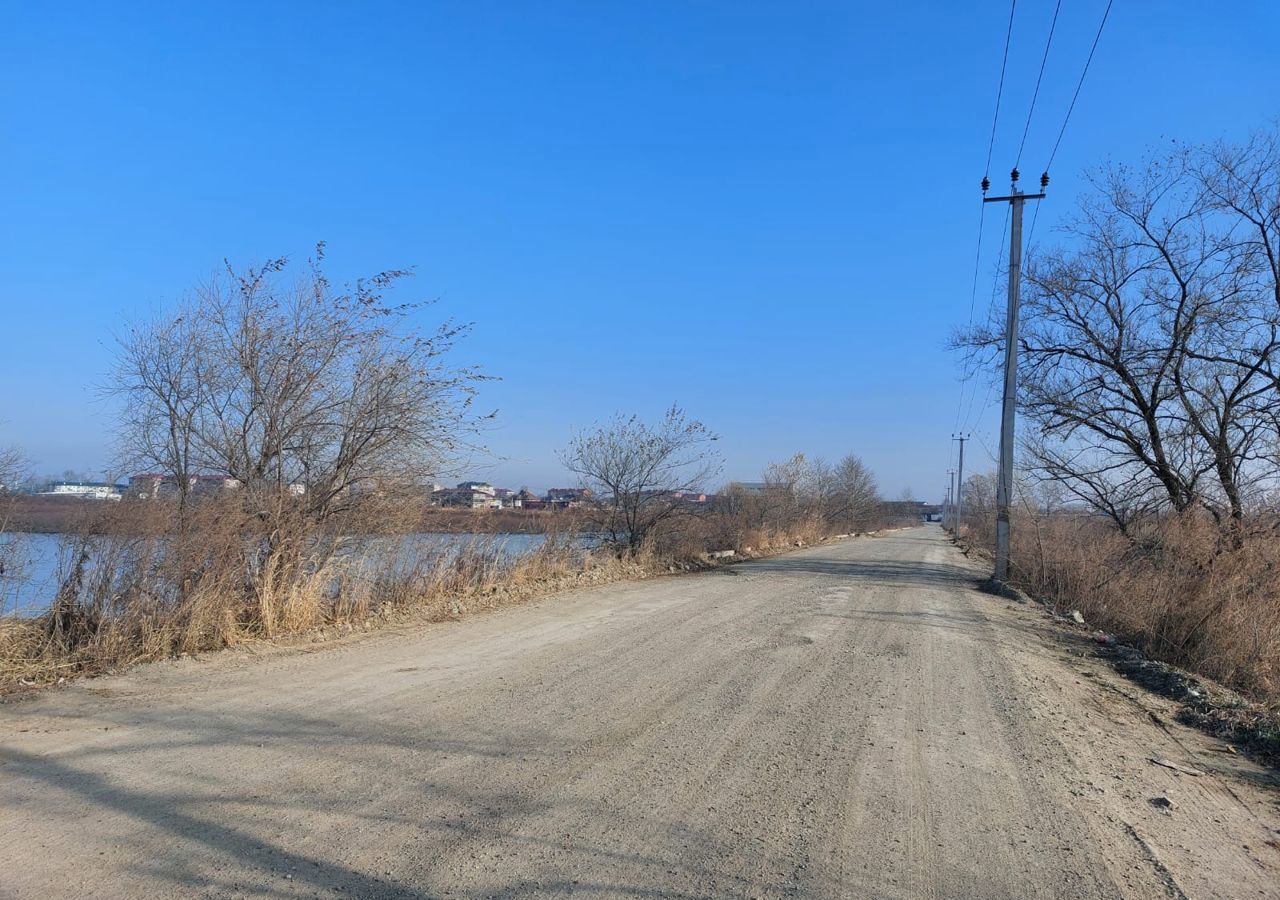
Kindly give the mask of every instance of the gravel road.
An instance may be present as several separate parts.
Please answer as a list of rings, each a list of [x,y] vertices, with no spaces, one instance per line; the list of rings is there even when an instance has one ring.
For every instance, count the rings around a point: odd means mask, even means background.
[[[1280,897],[1280,793],[1272,776],[1170,720],[1168,704],[1119,678],[1088,654],[1085,643],[1043,613],[974,591],[976,569],[931,526],[835,543],[716,571],[575,592],[455,623],[393,630],[306,651],[232,652],[150,666],[0,705],[0,895],[9,898],[98,897],[700,897],[947,898]]]

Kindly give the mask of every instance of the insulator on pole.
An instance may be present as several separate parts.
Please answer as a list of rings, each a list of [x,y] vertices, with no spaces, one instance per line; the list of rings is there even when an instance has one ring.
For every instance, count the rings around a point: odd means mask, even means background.
[[[984,176],[982,180],[981,185],[982,191],[984,195],[988,192],[990,186],[990,182],[988,177]]]
[[[1040,184],[1042,192],[1046,190],[1050,180],[1049,174],[1046,170],[1041,176],[1040,180]]]
[[[1011,182],[1015,185],[1019,179],[1020,173],[1016,167],[1011,170]]]

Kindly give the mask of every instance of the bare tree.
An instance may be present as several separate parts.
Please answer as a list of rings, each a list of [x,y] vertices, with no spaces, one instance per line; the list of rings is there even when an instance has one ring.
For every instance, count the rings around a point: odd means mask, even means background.
[[[23,535],[14,531],[13,517],[18,500],[18,486],[29,478],[30,466],[24,453],[16,447],[0,448],[0,614],[4,614],[8,600],[9,586],[23,578],[27,560],[28,547]]]
[[[1117,166],[1100,173],[1058,248],[1032,258],[1026,274],[1020,347],[1019,404],[1033,428],[1025,452],[1038,474],[1109,517],[1125,532],[1155,511],[1204,509],[1230,530],[1242,520],[1251,485],[1270,484],[1276,477],[1278,361],[1280,357],[1280,246],[1276,216],[1280,207],[1280,139],[1274,132],[1257,136],[1242,147],[1180,148],[1135,170]],[[972,351],[997,350],[1003,329],[993,324],[962,336],[958,343]]]
[[[233,493],[245,530],[262,537],[247,565],[247,590],[266,606],[266,586],[286,584],[303,566],[304,556],[322,545],[334,549],[340,536],[358,526],[341,518],[357,507],[401,488],[414,488],[456,453],[476,424],[470,410],[479,373],[447,364],[445,356],[467,328],[447,322],[424,336],[412,322],[422,304],[388,302],[385,294],[408,273],[392,270],[339,290],[322,274],[323,244],[300,278],[286,279],[286,259],[242,271],[234,270],[202,287],[174,313],[137,325],[122,340],[112,388],[125,406],[119,441],[127,456],[157,467],[177,487],[182,522],[196,474],[227,476],[239,486]]]
[[[870,528],[879,514],[880,500],[874,476],[857,456],[848,455],[834,466],[821,458],[811,458],[799,452],[788,460],[767,466],[763,476],[766,487],[766,512],[775,524],[790,526],[801,520],[810,520],[824,529],[835,527],[851,530]]]
[[[30,470],[30,466],[24,453],[16,447],[0,448],[0,495],[11,495],[26,478]]]
[[[594,492],[593,524],[611,545],[623,552],[635,553],[671,519],[690,512],[691,507],[676,495],[703,489],[720,469],[720,458],[711,445],[718,439],[702,422],[690,418],[674,404],[656,424],[647,423],[636,416],[618,416],[606,423],[576,433],[560,456],[566,467]]]
[[[819,473],[815,473],[814,462],[803,453],[797,453],[785,461],[768,464],[763,473],[767,502],[764,509],[767,524],[780,529],[791,528],[802,519],[820,517],[820,496],[815,482],[823,476]],[[825,463],[818,463],[825,469]]]
[[[124,465],[157,469],[172,479],[180,509],[185,510],[192,488],[192,480],[201,470],[203,443],[198,429],[203,405],[210,402],[213,375],[210,349],[203,344],[209,336],[205,312],[196,301],[179,310],[176,314],[133,326],[118,339],[118,350],[109,390],[123,401],[118,438],[117,456]]]
[[[851,454],[844,457],[834,468],[827,502],[829,519],[847,530],[866,530],[875,524],[881,503],[874,475],[859,457]]]
[[[305,276],[289,284],[279,278],[288,261],[278,260],[206,285],[177,314],[139,325],[123,339],[113,386],[128,406],[120,437],[127,452],[159,467],[183,486],[196,472],[227,474],[251,491],[265,489],[270,495],[297,493],[308,516],[320,522],[342,509],[354,490],[388,482],[407,483],[438,470],[456,452],[474,423],[468,415],[478,372],[448,367],[442,358],[467,328],[447,322],[425,337],[410,326],[409,318],[422,304],[386,302],[384,293],[408,272],[387,271],[345,290],[335,290],[319,268],[322,248]]]

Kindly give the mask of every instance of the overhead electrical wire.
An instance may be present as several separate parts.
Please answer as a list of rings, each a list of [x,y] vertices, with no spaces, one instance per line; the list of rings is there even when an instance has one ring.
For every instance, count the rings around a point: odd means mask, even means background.
[[[984,167],[984,175],[989,175],[989,171],[994,145],[1006,71],[1013,24],[1016,10],[1016,0],[1012,0],[1007,30],[998,89],[986,163]]]
[[[1013,25],[1016,13],[1017,0],[1011,0],[1010,13],[1007,25],[1005,42],[989,141],[988,153],[984,167],[984,183],[989,172],[997,129],[1005,79]],[[986,204],[981,203],[978,232],[967,329],[971,329],[976,299],[976,291],[979,277]],[[958,430],[964,402],[965,386],[972,377],[971,373],[963,379],[957,405],[956,424]]]
[[[978,419],[983,415],[989,406],[994,389],[995,381],[991,381],[985,398],[981,406],[975,411],[975,403],[978,389],[978,385],[974,383],[967,407],[961,420],[963,424],[958,430],[962,432],[969,432]],[[999,279],[1002,271],[1008,271],[1005,265],[1007,242],[1002,240],[1001,247],[994,275],[992,288],[991,305],[995,306],[999,285]],[[1008,231],[1008,221],[1010,214],[1010,207],[1006,206],[1006,214],[1004,223],[1002,227],[1002,234]],[[970,372],[962,383],[962,398],[964,384],[972,380],[975,373]]]
[[[1020,162],[1031,124],[1054,34],[1061,7],[1061,0],[1057,1],[1055,7],[1038,75],[1030,105],[1024,130],[1015,161],[1015,170]]]
[[[968,432],[976,418],[980,418],[990,399],[990,390],[981,408],[974,415],[974,406],[980,386],[976,379],[978,368],[976,364],[964,377],[961,386],[961,401],[964,411],[957,424],[957,432]],[[1002,240],[993,277],[992,291],[988,316],[990,316],[990,308],[995,306],[1001,272],[1008,272],[1005,263],[1006,242]],[[1001,233],[1007,232],[1010,210],[1006,206],[1006,214]],[[967,406],[963,399],[966,385],[970,388]]]
[[[1114,0],[1108,0],[1095,37],[1061,127],[1048,161],[1046,172],[1051,167],[1064,135],[1069,121],[1079,96],[1096,50],[1109,16]]]
[[[970,305],[969,309],[967,330],[971,330],[976,299],[976,292],[979,276],[986,203],[981,203],[980,208],[980,215],[978,229],[977,248],[975,254]],[[964,403],[965,386],[972,377],[971,373],[962,379],[956,413],[955,430],[959,430],[961,414]]]
[[[1114,0],[1108,0],[1090,49],[1045,167],[1046,176],[1055,160],[1114,4]],[[984,171],[983,191],[986,192],[1007,68],[1007,64],[1017,0],[1012,0],[987,156]],[[1015,162],[1015,170],[1019,166],[1029,132],[1062,4],[1061,0],[1057,0],[1050,26],[1037,78]],[[971,432],[971,423],[980,419],[989,406],[994,390],[994,382],[990,385],[982,405],[975,411],[977,388],[974,384],[966,409],[964,399],[966,385],[974,378],[975,372],[971,371],[961,381],[960,403],[957,412],[957,423],[963,423],[957,430],[963,432]],[[971,332],[980,267],[985,206],[980,214],[978,238],[970,305],[968,328]],[[993,288],[993,305],[999,284],[999,276],[1005,258],[1006,242],[1002,241]],[[1034,235],[1039,209],[1037,203],[1027,238],[1029,246]],[[994,459],[995,455],[981,434],[976,435],[990,457]],[[1006,208],[1005,231],[1008,225],[1009,211]]]
[[[1026,252],[1029,252],[1030,248],[1031,248],[1040,209],[1040,204],[1036,203],[1026,241]]]
[[[1045,172],[1049,171],[1059,149],[1072,114],[1079,97],[1114,2],[1114,0],[1108,0],[1082,71],[1046,165]],[[1029,247],[1034,236],[1040,206],[1037,203],[1026,241]]]

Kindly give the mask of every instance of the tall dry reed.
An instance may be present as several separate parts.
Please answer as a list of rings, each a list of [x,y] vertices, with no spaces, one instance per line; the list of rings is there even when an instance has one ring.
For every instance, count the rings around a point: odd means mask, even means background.
[[[1127,538],[1098,517],[1074,513],[1039,514],[1024,509],[1014,516],[1011,576],[1018,585],[1062,611],[1079,610],[1087,622],[1140,648],[1148,655],[1212,678],[1273,707],[1280,706],[1280,538],[1271,522],[1254,522],[1235,541],[1206,516],[1168,517],[1150,522]],[[990,536],[974,528],[967,535],[981,542]]]

